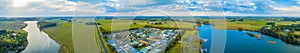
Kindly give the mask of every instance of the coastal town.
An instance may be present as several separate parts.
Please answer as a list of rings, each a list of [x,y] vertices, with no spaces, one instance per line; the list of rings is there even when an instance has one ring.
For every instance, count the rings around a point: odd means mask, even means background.
[[[141,28],[143,29],[138,29],[127,31],[121,32],[117,32],[110,34],[112,35],[107,35],[108,37],[112,37],[112,39],[107,41],[109,42],[108,43],[112,45],[118,52],[123,53],[143,53],[148,52],[155,53],[163,51],[163,49],[167,46],[169,42],[176,38],[176,36],[181,35],[178,33],[182,33],[184,31],[178,30],[163,30],[155,28]]]

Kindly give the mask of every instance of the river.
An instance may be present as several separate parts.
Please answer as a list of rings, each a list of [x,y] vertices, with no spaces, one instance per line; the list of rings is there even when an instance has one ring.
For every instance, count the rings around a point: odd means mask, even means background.
[[[263,38],[260,40],[255,37],[252,37],[247,34],[248,31],[228,30],[226,30],[226,43],[224,53],[300,53],[300,46],[296,46],[294,45],[288,44],[284,42],[279,39],[275,39],[275,38],[269,36],[263,35],[257,32],[249,32],[251,33],[258,34],[262,36]],[[218,30],[213,28],[212,25],[202,25],[204,26],[199,26],[199,31],[202,39],[208,39],[208,41],[203,43],[203,49],[207,49],[207,51],[203,53],[209,53],[210,49],[211,46],[214,46],[212,45],[211,45],[212,35],[212,31],[218,31]],[[266,42],[268,41],[273,41],[277,43],[275,44],[271,44]]]
[[[41,31],[40,30],[37,24],[38,21],[26,21],[24,23],[28,24],[27,25],[23,30],[26,30],[24,31],[28,32],[28,38],[27,36],[28,41],[28,45],[25,49],[25,50],[20,53],[58,53],[60,48],[60,45],[57,43],[46,34],[45,32]]]

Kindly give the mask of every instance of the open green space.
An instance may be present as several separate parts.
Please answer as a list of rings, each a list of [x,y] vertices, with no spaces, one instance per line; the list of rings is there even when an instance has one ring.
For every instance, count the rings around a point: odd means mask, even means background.
[[[142,28],[146,26],[148,26],[160,28],[185,28],[192,29],[195,25],[194,23],[184,22],[167,21],[162,21],[162,24],[149,24],[150,21],[138,20],[97,20],[98,23],[101,23],[102,28],[105,30],[104,32],[118,31],[127,30],[135,28]]]
[[[289,21],[282,21],[280,22],[276,22],[276,25],[289,25],[296,24],[300,24],[300,21],[295,22]]]
[[[225,22],[223,21],[227,22],[224,24],[227,26],[215,24],[214,27],[217,29],[223,29],[221,30],[227,29],[236,30],[240,29],[247,30],[256,31],[260,29],[265,25],[266,21],[258,21],[250,20],[238,21],[232,22],[225,20],[212,20],[211,24],[212,23],[213,24],[219,22]]]
[[[0,21],[0,30],[9,30],[19,32],[24,32],[25,34],[25,31],[21,29],[27,26],[26,25],[26,24],[22,22],[24,21]]]
[[[235,30],[241,29],[244,30],[256,31],[260,30],[263,26],[265,26],[267,22],[271,22],[267,20],[268,19],[263,19],[261,18],[259,19],[245,19],[242,21],[237,21],[231,22],[228,20],[223,20],[217,19],[205,20],[207,21],[211,21],[209,22],[215,25],[213,26],[217,29],[226,30],[224,29]],[[271,21],[273,22],[277,22],[276,23],[276,25],[289,25],[296,24],[300,24],[299,20],[298,22],[286,21],[276,21],[278,22],[274,21]],[[215,24],[213,23],[219,23],[221,22],[225,22],[225,25]]]
[[[73,18],[77,20],[72,22],[73,26],[72,31],[73,29],[72,34],[74,48],[76,53],[100,53],[101,49],[97,44],[96,34],[95,30],[96,32],[96,28],[95,25],[88,25],[85,23],[92,23],[90,22],[94,23],[94,19],[88,18]]]

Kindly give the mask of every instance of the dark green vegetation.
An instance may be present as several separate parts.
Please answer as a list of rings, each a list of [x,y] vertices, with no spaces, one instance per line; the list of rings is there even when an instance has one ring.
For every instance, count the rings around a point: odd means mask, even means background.
[[[296,45],[300,45],[300,34],[296,34],[296,31],[300,31],[300,26],[299,24],[285,25],[279,25],[275,26],[276,23],[272,22],[273,23],[267,23],[267,25],[263,27],[260,31],[262,33],[269,35],[273,37],[278,38],[287,43],[293,44]]]
[[[38,22],[39,27],[42,28],[54,27],[57,26],[57,23],[51,22],[42,21]]]
[[[0,53],[16,52],[20,52],[26,48],[27,44],[28,44],[27,40],[26,36],[27,38],[27,34],[25,33],[18,32],[14,31],[0,30]]]

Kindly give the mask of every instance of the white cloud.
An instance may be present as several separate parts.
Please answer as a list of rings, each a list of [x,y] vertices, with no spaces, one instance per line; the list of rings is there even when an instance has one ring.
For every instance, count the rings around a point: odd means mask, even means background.
[[[154,0],[129,0],[125,1],[126,3],[126,5],[135,6],[140,5],[144,5],[151,4],[155,3]]]
[[[32,2],[42,2],[46,0],[13,0],[13,4],[12,7],[23,7],[27,5]]]
[[[299,13],[300,15],[299,7],[291,7],[287,8],[279,7],[271,7],[278,11],[273,12],[270,14],[245,14],[237,12],[227,11],[223,12],[217,11],[213,11],[216,9],[210,9],[209,7],[222,9],[222,7],[228,8],[230,9],[234,9],[234,11],[239,11],[244,12],[253,11],[258,8],[260,7],[259,4],[249,1],[238,1],[230,2],[224,1],[224,3],[227,3],[234,6],[224,6],[218,5],[216,4],[221,4],[220,1],[206,1],[208,0],[201,1],[179,0],[178,3],[159,5],[148,6],[146,5],[158,3],[156,1],[152,0],[104,0],[110,2],[104,2],[96,4],[94,4],[87,2],[75,2],[64,0],[0,0],[0,16],[27,16],[48,15],[121,15],[125,16],[132,15],[139,15],[137,14],[146,15],[168,15],[166,14],[177,16],[187,16],[191,15],[200,16],[208,16],[206,15],[215,16],[224,16],[222,15],[231,16],[250,16],[267,15],[274,16],[278,15],[287,16],[300,16]],[[144,5],[147,7],[134,7],[137,6],[142,6]],[[248,8],[240,7],[236,7],[239,6],[245,6]],[[188,11],[191,9],[197,9],[193,11]],[[208,10],[207,11],[209,12],[202,12],[204,11]],[[114,13],[113,10],[117,10]],[[105,12],[107,11],[113,11],[111,12]],[[118,12],[118,11],[122,11],[123,12]],[[180,3],[182,4],[177,4]],[[184,4],[186,5],[181,5]]]
[[[217,12],[213,11],[203,12],[197,12],[181,11],[167,11],[151,10],[144,10],[146,11],[132,12],[122,12],[110,13],[102,14],[102,16],[277,16],[275,15],[268,15],[252,14],[243,14],[239,13],[225,12]]]
[[[63,0],[31,0],[6,0],[6,2],[4,2],[0,1],[0,4],[3,3],[1,4],[5,3],[7,5],[0,5],[0,11],[0,16],[35,16],[52,15],[73,15],[76,10],[76,13],[87,14],[89,14],[85,12],[95,12],[95,7],[88,7],[86,6],[95,6],[86,2],[75,2]],[[81,6],[81,8],[77,8],[75,7],[77,6]],[[82,8],[83,7],[87,7],[87,8]],[[6,14],[1,14],[1,13],[5,13]],[[85,5],[88,4],[90,5]],[[6,11],[1,11],[4,10]],[[8,10],[5,10],[6,9]]]
[[[277,10],[279,11],[272,13],[276,15],[280,15],[293,16],[300,16],[300,10],[299,12],[300,7],[294,6],[290,7],[272,7],[276,10]]]

